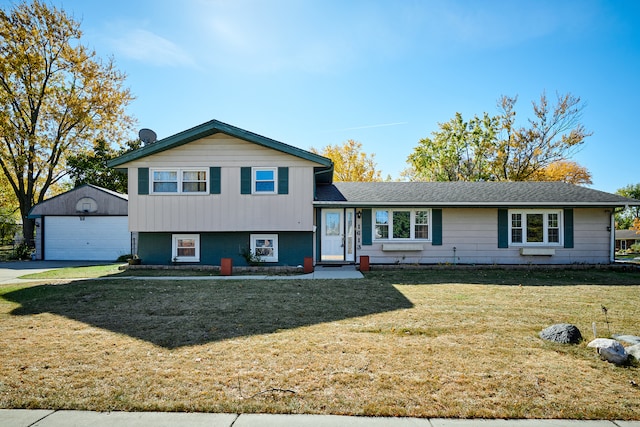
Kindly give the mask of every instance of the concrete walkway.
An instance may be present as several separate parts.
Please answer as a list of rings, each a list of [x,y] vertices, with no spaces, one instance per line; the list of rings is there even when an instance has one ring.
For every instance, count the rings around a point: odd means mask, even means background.
[[[5,427],[169,427],[177,426],[184,427],[367,427],[470,427],[474,426],[489,427],[504,427],[508,426],[525,427],[640,427],[640,421],[614,421],[600,420],[588,421],[566,420],[498,420],[473,419],[469,420],[458,419],[384,418],[336,416],[332,415],[292,415],[246,414],[174,413],[144,412],[106,412],[76,411],[26,410],[12,410],[0,409],[0,426]]]
[[[181,280],[273,280],[283,280],[334,279],[361,279],[365,277],[359,272],[354,265],[346,265],[344,266],[333,267],[316,266],[314,272],[306,274],[280,275],[266,275],[262,274],[246,275],[239,273],[229,276],[221,276],[217,275],[209,276],[180,276],[176,277],[172,276],[121,276],[113,277],[113,279],[150,280],[168,280],[172,281]],[[105,277],[101,279],[112,279],[109,277]]]
[[[240,274],[229,276],[164,276],[123,276],[98,278],[102,280],[119,279],[142,280],[167,280],[171,281],[186,280],[284,280],[319,279],[362,279],[363,275],[352,265],[330,267],[316,266],[313,273],[297,275],[244,275]],[[52,261],[19,261],[15,262],[0,262],[0,284],[24,283],[38,281],[33,279],[18,279],[24,275],[36,273],[63,268],[107,264],[112,263],[81,262],[64,261],[60,262]]]

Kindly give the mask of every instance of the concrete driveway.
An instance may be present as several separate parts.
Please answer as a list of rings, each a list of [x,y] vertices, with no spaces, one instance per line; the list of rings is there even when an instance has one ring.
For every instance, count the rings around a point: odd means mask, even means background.
[[[0,284],[18,283],[26,281],[18,279],[18,277],[25,275],[62,268],[84,266],[111,264],[112,262],[80,261],[12,261],[10,262],[0,262]]]

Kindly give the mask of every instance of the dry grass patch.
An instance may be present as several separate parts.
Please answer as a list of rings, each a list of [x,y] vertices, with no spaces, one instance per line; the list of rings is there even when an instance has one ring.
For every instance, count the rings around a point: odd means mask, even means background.
[[[607,329],[600,305],[607,305],[611,332],[638,334],[640,273],[589,270],[542,272],[514,271],[439,271],[371,273],[361,281],[274,281],[176,282],[111,280],[74,282],[60,285],[0,288],[0,324],[2,372],[0,379],[0,407],[75,409],[306,413],[446,417],[640,419],[638,388],[629,384],[638,377],[638,365],[619,367],[601,361],[587,345],[565,346],[545,343],[536,334],[551,323],[574,322],[589,340],[593,320],[602,334]]]

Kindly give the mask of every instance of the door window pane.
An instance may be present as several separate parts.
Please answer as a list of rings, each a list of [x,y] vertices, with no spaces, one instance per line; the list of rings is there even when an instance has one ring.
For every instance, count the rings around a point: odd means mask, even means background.
[[[326,221],[325,234],[328,236],[340,236],[340,214],[332,212],[327,212],[325,217]]]

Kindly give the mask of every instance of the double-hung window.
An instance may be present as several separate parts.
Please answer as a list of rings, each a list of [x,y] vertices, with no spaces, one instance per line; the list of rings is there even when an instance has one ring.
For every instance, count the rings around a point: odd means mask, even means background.
[[[266,262],[278,262],[278,234],[252,234],[250,237],[250,244],[252,253],[261,261]]]
[[[254,194],[273,194],[277,193],[277,168],[253,168],[253,172],[252,176],[253,180],[252,186]]]
[[[200,236],[196,234],[174,234],[172,237],[172,260],[175,262],[200,262]]]
[[[544,210],[540,211],[536,210],[524,210],[522,211],[510,211],[510,243],[517,245],[561,245],[561,212],[554,210]]]
[[[153,169],[151,177],[152,181],[151,188],[152,193],[159,194],[206,194],[208,191],[208,171],[205,169]]]
[[[375,239],[378,240],[430,240],[430,210],[426,209],[381,209],[375,211],[374,219]]]

